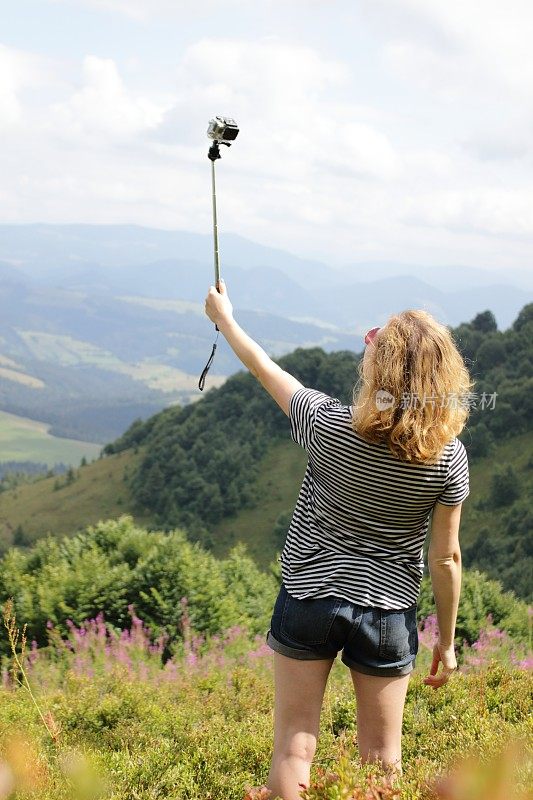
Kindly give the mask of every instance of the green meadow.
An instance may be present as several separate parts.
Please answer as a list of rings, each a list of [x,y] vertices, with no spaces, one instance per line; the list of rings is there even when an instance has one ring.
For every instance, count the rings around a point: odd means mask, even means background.
[[[56,463],[78,464],[84,456],[88,461],[98,457],[102,445],[77,440],[52,436],[48,432],[50,427],[48,424],[0,411],[0,461],[27,461],[44,462],[51,468]]]
[[[71,537],[44,539],[27,549],[13,549],[0,560],[0,594],[5,626],[0,634],[0,797],[11,800],[264,800],[273,743],[274,705],[274,654],[264,641],[280,580],[277,564],[262,572],[239,544],[222,561],[188,540],[184,531],[152,532],[136,526],[130,516],[103,522]],[[533,787],[531,644],[531,608],[477,572],[464,572],[455,643],[459,670],[438,690],[422,682],[429,673],[435,636],[435,609],[428,579],[423,580],[419,608],[419,649],[408,687],[402,731],[402,776],[388,786],[378,764],[362,763],[357,745],[357,704],[348,668],[337,657],[330,674],[323,703],[318,744],[309,786],[301,794],[302,800],[530,800]],[[15,631],[25,626],[26,648]]]
[[[131,450],[103,459],[98,459],[74,471],[74,481],[69,485],[65,476],[43,478],[33,483],[20,485],[13,489],[0,494],[0,543],[4,550],[12,541],[13,533],[17,528],[23,531],[23,541],[28,544],[50,532],[57,536],[71,534],[79,529],[104,519],[117,517],[131,506],[133,502],[127,483],[128,472],[133,471],[141,454],[134,454]],[[140,522],[149,522],[142,514],[135,518]]]

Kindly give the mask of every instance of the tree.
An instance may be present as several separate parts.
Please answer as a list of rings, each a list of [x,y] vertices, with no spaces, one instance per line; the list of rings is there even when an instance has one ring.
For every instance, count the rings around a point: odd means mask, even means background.
[[[284,510],[277,518],[274,527],[274,543],[276,548],[281,548],[284,546],[293,511],[291,510]]]
[[[486,416],[487,427],[491,430],[496,439],[504,439],[522,432],[524,428],[524,424],[520,416],[510,403],[504,402],[496,402],[494,408],[483,412]]]
[[[13,535],[13,545],[19,547],[27,546],[30,542],[21,524],[19,524],[16,528]]]
[[[533,303],[528,303],[530,304],[525,305],[519,313],[512,327],[516,331],[520,331],[527,325],[533,322]]]
[[[137,497],[140,503],[148,508],[155,508],[160,494],[166,485],[165,477],[159,463],[155,462],[145,473],[143,485],[138,492]]]
[[[240,499],[238,487],[234,482],[230,482],[227,487],[226,491],[223,495],[224,507],[224,516],[230,516],[237,512],[240,506]]]
[[[520,497],[521,489],[518,476],[514,468],[510,463],[496,469],[492,476],[491,482],[490,497],[491,504],[495,508],[510,505]]]
[[[474,458],[480,458],[489,455],[494,451],[495,447],[494,437],[483,422],[481,422],[473,427],[470,432],[470,441],[468,445],[468,454]]]
[[[497,331],[497,324],[493,311],[487,310],[477,314],[475,318],[473,319],[471,324],[474,329],[486,333],[488,333]]]
[[[490,336],[482,342],[477,352],[476,357],[477,364],[479,368],[485,371],[489,370],[495,366],[504,363],[506,359],[506,352],[505,347],[499,336]]]

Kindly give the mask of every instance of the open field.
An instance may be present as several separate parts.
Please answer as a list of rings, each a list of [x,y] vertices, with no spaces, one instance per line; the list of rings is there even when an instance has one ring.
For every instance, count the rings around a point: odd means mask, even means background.
[[[28,542],[38,538],[49,532],[57,536],[70,534],[81,528],[104,519],[117,517],[130,507],[132,501],[129,489],[124,480],[125,472],[132,471],[142,455],[141,449],[137,455],[129,451],[97,460],[76,470],[76,478],[72,484],[64,485],[65,477],[58,478],[61,488],[54,490],[55,477],[45,478],[33,484],[23,485],[0,495],[0,542],[11,544],[13,531],[20,525]],[[140,517],[135,520],[145,523],[150,521]]]
[[[97,444],[53,436],[48,433],[50,425],[6,412],[0,410],[0,461],[28,461],[45,462],[50,467],[59,462],[75,465],[79,464],[84,455],[88,461],[98,457],[102,446]]]
[[[160,392],[191,391],[196,391],[198,383],[198,376],[189,374],[181,369],[154,360],[144,359],[135,363],[130,363],[121,359],[109,351],[89,342],[78,339],[68,335],[53,334],[40,331],[19,330],[17,332],[35,358],[44,361],[50,361],[63,366],[91,365],[97,368],[126,375],[142,383],[149,388]],[[219,386],[228,378],[222,375],[210,374],[211,385]]]

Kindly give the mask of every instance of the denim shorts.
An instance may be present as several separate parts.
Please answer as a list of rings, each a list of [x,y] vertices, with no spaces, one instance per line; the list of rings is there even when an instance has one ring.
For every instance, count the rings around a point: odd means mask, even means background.
[[[276,602],[265,641],[273,650],[292,658],[310,660],[335,658],[338,652],[342,649],[341,661],[352,669],[366,674],[387,676],[404,675],[413,670],[418,649],[417,603],[400,610],[388,610],[376,607],[358,605],[341,597],[331,596],[320,598],[298,599],[290,595],[282,582]]]

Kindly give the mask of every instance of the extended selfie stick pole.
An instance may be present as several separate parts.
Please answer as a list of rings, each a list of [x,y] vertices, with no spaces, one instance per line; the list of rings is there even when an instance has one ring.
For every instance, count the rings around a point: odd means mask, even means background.
[[[220,143],[224,144],[229,147],[238,134],[238,127],[233,119],[222,117],[217,117],[209,122],[208,136],[214,140],[208,152],[208,157],[211,162],[212,196],[213,224],[214,252],[215,287],[220,293],[220,272],[217,219],[216,200],[215,167],[215,161],[221,158],[220,151]],[[206,375],[213,361],[217,345],[219,329],[215,323],[217,334],[210,357],[203,371],[199,381],[199,389],[203,391]]]
[[[218,142],[214,142],[210,149],[209,148],[208,156],[211,162],[212,190],[213,224],[214,248],[215,285],[218,291],[219,288],[220,274],[219,256],[218,235],[217,219],[216,200],[215,169],[215,161],[221,157]],[[215,326],[218,331],[218,327],[215,324]]]
[[[221,157],[218,142],[214,141],[207,154],[211,162],[212,192],[213,225],[214,253],[215,287],[219,292],[220,273],[217,220],[216,201],[215,166],[215,161]],[[213,343],[212,352],[199,380],[199,389],[203,391],[206,376],[214,358],[218,340],[219,332],[219,327],[215,324],[215,328],[217,332],[215,342]]]

